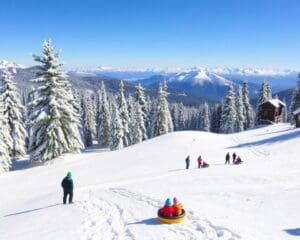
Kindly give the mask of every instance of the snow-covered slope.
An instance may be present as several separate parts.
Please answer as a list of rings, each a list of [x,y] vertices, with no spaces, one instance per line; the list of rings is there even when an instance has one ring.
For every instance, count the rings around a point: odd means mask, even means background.
[[[56,161],[55,164],[15,171],[0,176],[0,239],[26,240],[71,239],[188,239],[259,239],[286,240],[299,238],[300,160],[300,129],[292,129],[289,125],[281,124],[230,135],[222,135],[200,132],[177,132],[152,139],[137,145],[118,151],[106,152],[95,149],[76,155],[67,155]],[[156,211],[166,198],[176,196],[182,201],[188,215],[183,224],[171,225],[163,225],[156,220]],[[73,172],[75,184],[75,205],[61,205],[62,191],[60,187],[61,180],[69,169]],[[227,151],[231,152],[236,151],[244,159],[244,164],[237,166],[224,166],[224,156]],[[201,153],[204,159],[212,165],[206,169],[196,169],[196,157]],[[184,159],[188,153],[192,158],[192,167],[189,171],[184,169]]]

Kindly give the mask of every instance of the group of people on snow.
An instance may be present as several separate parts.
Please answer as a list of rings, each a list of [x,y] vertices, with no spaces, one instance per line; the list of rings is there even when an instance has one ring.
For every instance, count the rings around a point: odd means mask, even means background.
[[[200,154],[198,158],[197,157],[198,168],[204,168],[209,167],[209,164],[207,163],[203,160],[202,161],[202,157]],[[185,160],[186,164],[186,169],[189,169],[190,163],[190,156],[188,155]]]
[[[173,204],[170,198],[166,199],[165,204],[159,211],[163,217],[169,217],[178,216],[182,215],[183,211],[183,207],[182,202],[181,204],[175,196],[173,199]]]
[[[241,164],[243,162],[240,156],[238,155],[234,152],[232,155],[232,164],[237,165],[237,164]],[[202,160],[202,156],[200,154],[198,158],[197,157],[198,168],[204,168],[209,167],[209,164]],[[230,153],[228,152],[225,156],[225,165],[228,164],[230,164]],[[188,155],[185,160],[186,165],[186,169],[189,169],[191,160],[190,161],[190,156]]]
[[[239,164],[241,164],[243,162],[240,156],[238,155],[234,152],[232,155],[232,163],[236,165]],[[225,165],[228,164],[230,164],[230,154],[228,151],[225,157]]]

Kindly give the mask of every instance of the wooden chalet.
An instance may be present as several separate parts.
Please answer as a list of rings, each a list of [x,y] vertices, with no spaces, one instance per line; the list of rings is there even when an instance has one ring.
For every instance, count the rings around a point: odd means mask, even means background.
[[[271,99],[265,102],[260,105],[261,109],[261,113],[262,113],[260,121],[263,123],[279,123],[284,122],[284,115],[285,107],[286,107],[284,103],[278,99]]]

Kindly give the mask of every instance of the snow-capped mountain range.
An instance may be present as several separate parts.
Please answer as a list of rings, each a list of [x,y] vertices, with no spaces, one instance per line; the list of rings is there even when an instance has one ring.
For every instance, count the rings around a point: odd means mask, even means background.
[[[249,87],[250,97],[256,98],[261,84],[262,80],[268,80],[272,86],[273,92],[276,92],[294,87],[296,81],[298,72],[295,70],[261,69],[263,68],[227,68],[223,67],[207,68],[203,67],[183,68],[124,68],[109,67],[101,66],[97,68],[93,67],[69,68],[65,65],[64,71],[68,72],[71,77],[76,77],[82,79],[89,77],[98,78],[96,77],[105,78],[121,79],[134,82],[139,82],[148,87],[156,88],[162,80],[167,81],[169,88],[178,89],[194,96],[214,101],[220,101],[225,95],[229,84],[232,82],[236,89],[243,81],[248,81]],[[0,71],[4,68],[13,68],[18,69],[18,78],[25,79],[24,75],[28,76],[28,68],[13,62],[2,60],[0,63]]]
[[[0,60],[0,69],[9,68],[25,68],[25,66],[18,64],[17,63],[4,60]]]

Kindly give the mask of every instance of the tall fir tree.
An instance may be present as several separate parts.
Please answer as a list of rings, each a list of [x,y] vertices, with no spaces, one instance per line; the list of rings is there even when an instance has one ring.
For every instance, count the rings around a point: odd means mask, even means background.
[[[145,140],[148,138],[147,131],[147,130],[149,123],[147,107],[147,102],[145,96],[144,89],[141,84],[138,84],[137,88],[136,86],[135,100],[140,106],[142,112],[143,122],[144,127],[142,127],[142,139]]]
[[[165,111],[167,116],[168,122],[168,132],[173,132],[174,129],[173,124],[173,123],[170,110],[169,109],[169,105],[167,99],[168,94],[167,87],[167,82],[165,81],[164,80],[162,86],[166,101],[166,103],[165,107],[166,107]]]
[[[6,118],[4,115],[4,110],[2,96],[0,96],[0,174],[6,172],[10,170],[11,164],[11,159],[9,155],[10,151],[12,147],[12,140],[9,133],[8,128],[8,126]]]
[[[166,88],[165,84],[161,83],[159,87],[158,94],[158,105],[155,114],[153,128],[153,136],[158,136],[173,131],[173,125],[170,112],[169,110],[167,98]]]
[[[179,103],[178,108],[178,121],[177,126],[178,124],[178,130],[183,131],[181,130],[185,130],[186,126],[185,127],[186,122],[185,113],[185,109],[183,103]]]
[[[272,98],[272,92],[270,82],[266,81],[266,90],[267,100],[273,99]]]
[[[293,112],[299,108],[300,108],[300,72],[298,75],[297,83],[296,81],[296,86],[293,92],[292,97],[290,109],[290,122],[293,124],[295,124],[294,115],[293,117]]]
[[[253,125],[253,110],[250,103],[249,98],[248,84],[247,82],[243,82],[242,89],[242,96],[243,106],[244,114],[243,112],[244,118],[244,129],[248,129],[252,127]]]
[[[222,113],[222,104],[215,104],[217,105],[213,106],[212,110],[211,123],[211,131],[215,133],[219,133],[220,131],[220,125]]]
[[[99,145],[102,147],[109,147],[110,139],[110,123],[111,119],[109,107],[106,90],[105,87],[103,80],[101,83],[100,95],[98,111],[98,128],[97,126],[98,132],[98,137],[97,135]]]
[[[133,126],[134,126],[132,129],[132,144],[135,144],[143,141],[143,135],[146,131],[143,114],[140,104],[138,102],[134,102],[134,105],[132,119],[131,121]]]
[[[83,147],[78,127],[79,123],[79,117],[74,107],[73,102],[74,98],[67,78],[59,69],[62,65],[58,63],[58,53],[55,53],[50,40],[44,42],[43,47],[43,56],[34,56],[34,60],[40,63],[41,65],[37,67],[37,78],[32,80],[37,86],[32,92],[33,99],[29,106],[30,108],[29,124],[30,128],[30,132],[29,149],[31,161],[42,162],[58,157],[64,153],[78,152]]]
[[[3,103],[3,112],[7,122],[8,130],[10,134],[12,141],[12,147],[10,151],[10,156],[13,158],[19,158],[25,155],[26,151],[25,150],[25,145],[26,131],[23,120],[22,111],[24,111],[24,107],[21,103],[19,95],[16,87],[13,81],[13,77],[11,73],[6,68],[3,72],[1,94],[0,92]]]
[[[257,108],[255,122],[256,124],[260,124],[261,122],[262,117],[262,113],[261,104],[269,100],[270,99],[269,96],[270,94],[269,89],[267,85],[268,85],[266,81],[263,81],[261,85],[259,96],[257,103]]]
[[[124,131],[122,122],[118,108],[119,107],[114,104],[112,106],[112,115],[110,129],[110,148],[111,150],[115,150],[122,149],[124,146],[123,140],[124,138]]]
[[[202,131],[210,132],[208,131],[210,131],[210,127],[209,112],[208,104],[205,102],[203,106],[202,115],[202,119],[201,124],[202,122],[202,128],[201,126]]]
[[[120,118],[122,123],[123,138],[123,142],[125,147],[129,145],[129,118],[128,111],[127,102],[125,98],[124,91],[124,85],[123,81],[120,81],[119,87],[119,91],[117,99],[117,105],[119,113]]]
[[[220,129],[222,133],[232,133],[236,132],[236,114],[235,95],[234,90],[232,84],[230,84],[228,90],[228,92],[223,105],[222,109],[222,113],[221,120]]]
[[[81,101],[82,121],[83,137],[84,145],[87,147],[89,147],[93,145],[93,140],[96,133],[96,128],[95,117],[93,113],[92,105],[92,101],[90,97],[86,94],[83,94],[82,97]]]
[[[236,123],[236,128],[237,132],[240,132],[244,130],[244,125],[245,119],[244,115],[245,111],[243,101],[243,94],[241,86],[239,86],[238,90],[238,94],[236,98],[236,110],[237,114]]]

